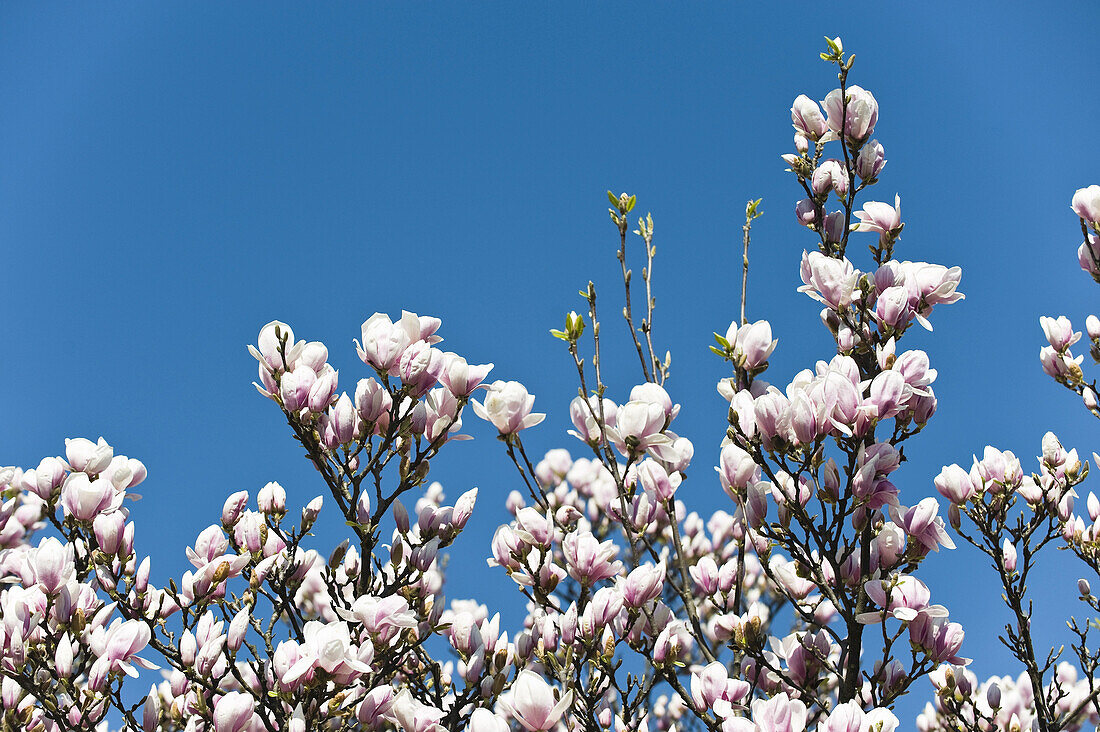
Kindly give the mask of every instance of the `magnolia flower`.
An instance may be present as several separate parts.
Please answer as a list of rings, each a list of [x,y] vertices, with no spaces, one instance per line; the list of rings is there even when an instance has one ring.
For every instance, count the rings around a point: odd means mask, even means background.
[[[908,626],[911,643],[918,648],[923,649],[933,661],[966,664],[969,660],[958,657],[957,652],[960,648],[964,638],[964,632],[960,624],[948,621],[945,617],[933,617],[926,613],[920,613]]]
[[[720,466],[716,469],[719,474],[720,482],[723,488],[729,495],[734,496],[758,480],[759,474],[758,467],[751,454],[734,444],[730,443],[723,448],[720,455]]]
[[[1083,243],[1079,246],[1078,253],[1078,259],[1080,267],[1091,275],[1096,281],[1100,282],[1100,237],[1090,232]]]
[[[842,163],[834,159],[830,159],[822,162],[814,171],[811,180],[811,187],[820,200],[831,191],[835,192],[837,196],[843,199],[847,194],[850,182],[848,174]]]
[[[518,382],[497,380],[490,385],[483,404],[473,400],[472,405],[476,415],[493,424],[503,436],[540,424],[547,416],[542,413],[531,413],[535,397],[529,394],[526,388]]]
[[[446,356],[441,350],[434,348],[426,340],[417,340],[404,350],[397,366],[398,373],[403,383],[414,397],[421,397],[435,386],[446,364]]]
[[[1064,352],[1081,338],[1081,332],[1074,332],[1070,320],[1063,315],[1056,318],[1041,316],[1039,322],[1051,347],[1060,353]]]
[[[89,521],[102,512],[118,509],[125,494],[116,491],[110,481],[102,478],[91,480],[85,472],[73,472],[66,478],[62,491],[61,503],[68,514],[80,521]]]
[[[407,732],[435,732],[442,729],[438,724],[439,720],[445,715],[443,711],[415,700],[407,689],[403,689],[394,699],[386,716],[397,725],[397,728]]]
[[[841,89],[836,89],[828,94],[822,104],[826,114],[829,128],[838,136],[843,135],[847,141],[856,144],[863,142],[873,133],[878,117],[878,104],[872,93],[856,85],[848,86],[843,97]]]
[[[790,699],[784,691],[767,700],[759,699],[752,702],[752,718],[756,725],[757,732],[804,732],[806,723],[807,711],[806,705],[802,701]]]
[[[647,564],[642,565],[632,570],[626,578],[620,581],[620,586],[625,605],[630,608],[639,608],[651,601],[661,596],[666,576],[666,568],[663,561],[657,565]]]
[[[601,400],[593,395],[585,399],[579,396],[571,401],[569,410],[571,421],[577,430],[571,430],[567,433],[587,443],[595,443],[601,440],[604,434],[604,428],[598,423],[601,419],[608,427],[614,427],[618,407],[613,401],[605,398]]]
[[[636,475],[639,483],[646,492],[651,493],[660,501],[666,501],[672,498],[682,481],[682,476],[678,471],[671,474],[659,463],[655,460],[647,459],[637,466]]]
[[[953,503],[959,505],[964,504],[976,494],[976,489],[971,480],[968,472],[958,465],[954,464],[949,466],[944,466],[934,481],[935,486],[942,495]]]
[[[90,644],[99,657],[95,665],[104,664],[104,670],[116,669],[134,678],[139,677],[134,665],[156,671],[157,666],[137,656],[148,644],[151,638],[151,632],[147,624],[140,620],[131,620],[123,621],[117,618],[108,629],[98,628],[93,632]]]
[[[891,578],[870,580],[865,583],[864,588],[869,599],[883,609],[881,611],[862,613],[856,617],[861,624],[875,624],[883,621],[888,614],[902,621],[911,621],[919,615],[930,617],[947,617],[947,609],[940,605],[930,605],[930,591],[924,583],[914,577],[907,575],[900,575]]]
[[[836,705],[828,716],[818,725],[818,732],[863,732],[867,728],[862,724],[865,714],[859,702],[852,700],[845,703]]]
[[[878,177],[886,163],[883,146],[876,140],[872,140],[861,149],[856,161],[856,172],[864,181],[872,181]]]
[[[860,728],[860,732],[893,732],[898,728],[900,721],[892,711],[886,708],[878,707],[865,714]]]
[[[1089,223],[1096,224],[1100,223],[1100,185],[1091,185],[1086,188],[1078,189],[1073,195],[1071,207],[1077,216]]]
[[[74,577],[75,570],[73,545],[68,543],[64,544],[54,537],[43,538],[33,556],[32,564],[37,582],[47,594],[54,595]]]
[[[1010,573],[1016,571],[1018,557],[1015,545],[1006,538],[1005,538],[1002,545],[1003,565],[1005,570]],[[1091,493],[1089,497],[1094,497]]]
[[[679,454],[670,448],[672,439],[663,432],[667,424],[666,410],[662,403],[642,401],[630,401],[617,409],[615,425],[607,427],[607,436],[623,455],[638,454],[648,451],[660,459],[675,460],[679,458]]]
[[[481,365],[469,365],[464,357],[449,352],[444,354],[445,359],[443,368],[439,375],[439,380],[455,397],[468,397],[484,380],[493,367],[492,363]]]
[[[638,401],[659,404],[663,409],[666,420],[670,422],[675,419],[680,410],[680,404],[673,404],[671,397],[663,387],[650,381],[633,387],[630,393],[629,401]]]
[[[590,584],[616,576],[622,570],[622,562],[615,560],[619,549],[612,540],[600,542],[590,533],[570,533],[562,543],[569,574],[579,581]]]
[[[423,340],[430,345],[442,340],[434,335],[440,324],[438,319],[418,316],[414,313],[402,311],[402,316],[396,324],[385,313],[375,313],[361,325],[362,343],[356,341],[358,355],[364,363],[382,372],[390,372],[394,370],[405,350],[416,341]]]
[[[349,612],[339,607],[335,608],[338,615],[351,622],[360,623],[373,637],[377,635],[379,640],[388,641],[402,628],[414,628],[417,624],[416,616],[410,609],[406,599],[398,595],[393,595],[383,598],[367,595],[357,597]]]
[[[214,707],[214,726],[215,732],[244,732],[249,729],[255,710],[255,699],[250,693],[234,691],[226,694],[217,700]]]
[[[854,212],[859,222],[853,229],[858,232],[877,232],[882,240],[901,225],[900,210],[900,195],[896,195],[894,207],[882,202],[872,201],[863,204],[863,210]]]
[[[557,724],[566,710],[572,705],[573,695],[572,691],[567,692],[555,701],[553,689],[539,674],[529,670],[520,671],[507,696],[500,699],[500,706],[517,722],[530,732],[547,732]]]
[[[804,285],[797,290],[836,310],[842,310],[848,307],[860,292],[857,287],[861,273],[846,259],[836,259],[825,255],[818,251],[808,253],[804,252],[801,267],[801,274]]]
[[[291,368],[299,357],[306,345],[304,341],[296,342],[293,331],[288,324],[276,320],[268,323],[261,330],[257,339],[257,347],[249,346],[249,352],[261,363],[261,377],[266,373],[280,373]],[[282,340],[285,340],[285,360],[283,352]]]
[[[323,623],[318,621],[311,621],[306,623],[303,629],[305,641],[300,647],[300,659],[282,675],[281,680],[284,684],[292,683],[316,668],[322,669],[330,674],[350,679],[361,673],[370,673],[370,666],[360,657],[370,657],[372,650],[369,643],[365,643],[360,649],[356,649],[352,643],[349,629],[346,623],[342,622]]]
[[[803,137],[807,139],[817,141],[828,132],[828,125],[816,102],[801,93],[794,101],[791,110],[791,116],[794,129]]]
[[[477,708],[471,715],[468,727],[468,732],[509,732],[509,726],[506,720],[485,708]]]
[[[652,658],[658,665],[671,664],[681,661],[685,658],[690,656],[694,643],[694,639],[684,621],[674,620],[663,627],[654,644]]]
[[[749,369],[755,369],[765,364],[777,345],[778,341],[773,339],[770,323],[765,320],[760,320],[750,324],[740,325],[738,321],[732,322],[724,336],[733,351],[733,357],[736,365]]]
[[[692,701],[698,709],[711,709],[722,719],[731,715],[733,709],[746,695],[750,689],[749,683],[738,679],[730,679],[724,664],[716,661],[704,667],[701,671],[692,673],[690,685]]]
[[[935,498],[929,497],[922,500],[916,505],[910,508],[895,506],[891,506],[891,514],[895,522],[912,538],[921,544],[925,550],[938,551],[940,545],[950,549],[955,549],[955,544],[945,529],[943,519],[938,516],[939,506]]]
[[[83,472],[93,476],[98,474],[109,466],[113,458],[113,449],[101,436],[96,443],[84,438],[66,439],[66,460],[73,471]]]

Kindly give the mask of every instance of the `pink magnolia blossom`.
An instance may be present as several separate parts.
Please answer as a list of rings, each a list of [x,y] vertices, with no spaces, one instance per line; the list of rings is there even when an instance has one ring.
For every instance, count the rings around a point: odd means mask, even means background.
[[[331,675],[349,680],[359,674],[370,673],[369,659],[373,650],[368,642],[357,648],[352,641],[348,625],[343,622],[322,623],[316,620],[305,623],[304,632],[305,641],[300,648],[300,656],[297,662],[284,673],[281,678],[282,683],[292,683],[314,669],[322,669]]]
[[[614,577],[621,572],[622,563],[616,560],[619,548],[610,540],[601,543],[590,533],[572,533],[565,538],[562,544],[568,569],[569,575],[587,584],[591,584]]]
[[[829,128],[838,136],[842,135],[853,144],[858,144],[864,141],[873,133],[878,117],[878,104],[872,93],[855,84],[848,87],[844,96],[839,88],[828,94],[822,104],[826,114]]]
[[[855,164],[857,174],[865,181],[873,181],[880,175],[886,163],[884,148],[877,140],[870,140],[860,151]]]
[[[482,383],[494,366],[492,363],[481,365],[471,365],[467,363],[466,359],[456,354],[448,352],[444,354],[445,359],[443,367],[439,375],[439,379],[450,391],[455,397],[468,397]]]
[[[573,694],[570,690],[555,700],[554,690],[540,675],[528,670],[522,670],[518,675],[510,690],[510,694],[499,702],[505,711],[528,732],[546,732],[554,727],[570,707],[573,700]]]
[[[941,473],[934,480],[935,487],[943,496],[955,504],[964,504],[976,494],[976,490],[967,471],[956,464],[942,467]]]
[[[664,433],[668,420],[665,407],[661,402],[639,401],[630,401],[618,408],[614,427],[607,427],[606,432],[610,440],[623,455],[640,454],[648,451],[660,459],[675,459],[680,456],[671,448],[671,438]]]
[[[1077,216],[1092,224],[1100,224],[1100,185],[1095,184],[1077,190],[1072,197],[1071,207]]]
[[[545,418],[545,414],[531,412],[535,397],[529,394],[524,386],[518,382],[512,381],[507,382],[499,380],[490,385],[483,404],[473,400],[472,405],[477,416],[493,424],[502,435],[509,435],[541,423]]]
[[[940,545],[952,550],[956,547],[946,530],[942,518],[938,516],[939,506],[935,498],[929,497],[922,500],[914,506],[910,508],[895,506],[891,508],[891,514],[898,525],[905,530],[906,534],[923,546],[925,550],[938,551]]]
[[[792,700],[784,691],[766,700],[759,699],[752,701],[752,718],[759,732],[802,732],[806,729],[807,709],[805,704],[801,701],[796,699]]]
[[[829,128],[824,116],[816,103],[806,95],[800,94],[794,101],[791,110],[791,116],[794,129],[804,138],[816,141],[820,139],[827,133]]]
[[[855,214],[859,221],[854,230],[860,232],[874,232],[879,234],[881,239],[885,238],[901,226],[900,209],[900,195],[895,195],[895,203],[892,207],[887,203],[873,201],[865,203],[861,211],[856,211]]]
[[[903,621],[911,621],[921,614],[931,617],[946,617],[948,611],[942,606],[930,604],[931,595],[927,585],[914,577],[907,575],[900,575],[892,578],[868,580],[864,587],[868,597],[883,610],[876,612],[866,612],[857,617],[860,623],[870,624],[883,622],[885,613]]]
[[[214,707],[214,732],[245,732],[250,729],[255,710],[256,702],[253,696],[245,692],[233,691],[227,693],[217,700]]]
[[[820,252],[803,253],[801,269],[802,280],[804,285],[797,289],[833,309],[840,310],[847,308],[860,293],[858,287],[860,274],[847,259],[836,259],[828,257]]]
[[[1081,332],[1074,332],[1070,320],[1063,315],[1056,318],[1041,316],[1039,322],[1051,347],[1061,353],[1077,342],[1081,337]]]
[[[731,715],[734,709],[748,694],[750,687],[748,683],[740,679],[730,679],[724,664],[714,661],[696,673],[692,672],[690,686],[692,701],[698,708],[712,710],[722,719]]]
[[[753,323],[741,325],[735,320],[726,331],[725,338],[733,350],[735,364],[747,369],[754,369],[764,365],[773,352],[778,342],[772,338],[771,324],[765,320],[759,320]]]

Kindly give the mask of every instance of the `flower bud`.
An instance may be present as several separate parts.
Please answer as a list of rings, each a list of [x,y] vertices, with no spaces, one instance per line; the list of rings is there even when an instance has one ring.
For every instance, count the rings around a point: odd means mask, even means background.
[[[242,645],[248,628],[249,614],[248,608],[243,608],[234,617],[230,624],[226,643],[228,648],[234,652],[238,651]]]
[[[791,110],[791,115],[793,126],[797,133],[796,140],[797,145],[797,135],[809,140],[818,141],[828,130],[828,125],[816,102],[801,93],[794,101]],[[801,153],[807,150],[800,150]]]
[[[1003,562],[1004,568],[1008,573],[1012,573],[1016,571],[1017,563],[1017,552],[1015,546],[1006,538],[1003,543],[1002,548]]]
[[[823,161],[814,171],[811,180],[811,188],[821,201],[831,191],[835,191],[838,197],[843,198],[847,194],[849,182],[848,176],[846,171],[839,161],[832,159]]]
[[[816,207],[814,201],[809,198],[800,199],[796,204],[795,211],[796,217],[801,224],[805,226],[812,225],[816,220]]]
[[[1086,320],[1086,330],[1091,340],[1095,340],[1100,339],[1100,319],[1095,315],[1089,315]]]
[[[995,683],[991,683],[987,689],[986,694],[986,700],[991,709],[998,709],[1001,704],[1001,690],[999,684]]]
[[[122,544],[125,527],[125,517],[122,512],[116,511],[111,513],[99,514],[93,521],[93,530],[100,549],[109,555],[117,554]]]
[[[305,532],[310,530],[315,522],[320,512],[323,505],[323,496],[319,495],[309,502],[306,507],[302,509],[302,531]]]
[[[322,413],[328,408],[338,387],[338,373],[330,367],[324,367],[317,375],[308,391],[306,402],[310,411],[316,413]],[[304,369],[307,367],[303,364],[300,368]],[[310,374],[314,371],[309,369]]]
[[[856,161],[856,172],[866,182],[874,181],[878,177],[886,163],[883,146],[876,140],[872,140],[861,149]]]
[[[42,460],[34,471],[35,485],[29,489],[44,500],[48,500],[61,485],[65,474],[65,466],[59,458],[53,457],[47,457]]]
[[[235,525],[239,519],[248,501],[248,495],[247,491],[240,491],[230,495],[226,500],[223,506],[221,520],[224,527],[231,527]]]
[[[159,692],[156,686],[152,685],[148,694],[143,708],[142,725],[143,732],[155,732],[161,727],[160,722],[161,701]]]
[[[826,240],[834,244],[840,243],[843,239],[846,230],[845,225],[845,217],[843,212],[835,211],[826,215],[824,228],[824,232]]]
[[[276,514],[280,515],[285,513],[286,501],[286,492],[280,484],[276,482],[268,482],[260,491],[257,498],[257,503],[260,511],[266,514]]]
[[[934,480],[935,487],[942,495],[954,504],[964,504],[975,495],[976,491],[968,472],[956,464],[942,467],[941,473]]]
[[[345,392],[338,399],[331,412],[331,422],[335,435],[337,444],[346,445],[354,440],[359,426],[359,417],[350,397]]]
[[[1089,223],[1095,224],[1100,223],[1100,185],[1092,185],[1086,188],[1078,189],[1073,195],[1071,207],[1077,216]]]

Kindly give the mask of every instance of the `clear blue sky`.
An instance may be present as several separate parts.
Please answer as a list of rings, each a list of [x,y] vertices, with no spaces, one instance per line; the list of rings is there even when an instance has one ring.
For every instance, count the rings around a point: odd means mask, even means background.
[[[139,550],[153,554],[156,583],[185,570],[184,547],[217,515],[225,494],[279,479],[298,506],[323,489],[273,407],[254,392],[255,364],[244,349],[268,319],[287,320],[301,337],[326,341],[345,387],[365,373],[350,344],[367,315],[404,309],[441,316],[446,345],[477,362],[495,361],[494,377],[523,380],[551,417],[527,438],[536,451],[580,444],[565,435],[575,383],[563,345],[546,334],[580,303],[575,292],[592,277],[608,302],[616,286],[615,233],[607,218],[605,189],[630,190],[657,221],[657,345],[674,353],[670,392],[685,406],[677,425],[697,446],[694,469],[682,492],[694,508],[712,511],[726,502],[712,473],[726,410],[713,385],[726,372],[706,345],[736,314],[740,274],[736,243],[745,199],[763,196],[765,216],[754,227],[749,315],[771,319],[779,342],[772,379],[781,381],[830,351],[813,302],[796,292],[799,255],[813,240],[793,220],[797,188],[778,156],[792,147],[788,107],[799,92],[822,100],[836,77],[817,57],[824,34],[841,35],[858,59],[851,81],[872,90],[882,106],[878,130],[889,161],[875,198],[902,196],[905,230],[899,256],[964,267],[965,302],[936,310],[934,334],[908,338],[931,354],[941,409],[897,477],[907,504],[928,495],[942,463],[963,462],[989,441],[1031,459],[1046,428],[1087,453],[1097,447],[1097,423],[1039,370],[1040,314],[1067,314],[1080,326],[1097,296],[1074,256],[1080,233],[1068,203],[1075,188],[1100,181],[1096,163],[1096,6],[1088,1],[1045,4],[1013,1],[810,6],[802,3],[710,4],[347,4],[341,5],[146,3],[86,6],[6,4],[0,9],[0,233],[4,242],[1,332],[4,423],[1,463],[33,466],[42,455],[62,453],[65,436],[105,436],[119,451],[145,460],[150,474],[136,508]],[[503,573],[484,568],[492,528],[505,518],[503,499],[517,482],[489,429],[469,414],[474,443],[456,444],[433,472],[452,497],[479,485],[481,501],[449,576],[449,596],[517,597]],[[969,628],[965,650],[981,677],[1011,667],[993,632],[1004,618],[990,571],[962,548],[926,563],[932,594]],[[1078,571],[1059,553],[1033,587],[1041,625],[1058,634]],[[636,378],[634,363],[607,359],[613,398],[623,399]],[[899,715],[910,720],[926,698],[904,701]],[[521,618],[518,601],[503,608],[510,623]]]

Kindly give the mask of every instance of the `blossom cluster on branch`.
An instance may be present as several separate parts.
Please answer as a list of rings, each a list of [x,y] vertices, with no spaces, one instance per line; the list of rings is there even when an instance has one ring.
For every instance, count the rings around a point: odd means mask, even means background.
[[[886,151],[874,135],[880,112],[874,94],[847,81],[855,59],[831,38],[823,57],[840,81],[820,104],[800,94],[791,108],[795,151],[782,156],[801,193],[794,212],[814,245],[800,257],[801,291],[815,302],[836,348],[784,381],[764,380],[778,342],[768,321],[745,317],[750,231],[761,201],[746,206],[741,311],[711,348],[731,369],[716,389],[728,404],[727,430],[702,449],[677,432],[671,355],[654,347],[654,218],[640,217],[630,238],[635,196],[608,194],[619,245],[626,323],[641,372],[636,383],[612,384],[604,379],[596,285],[588,282],[582,315],[572,311],[554,335],[566,343],[579,388],[568,409],[576,451],[556,448],[533,460],[523,438],[545,418],[521,382],[489,379],[493,364],[475,365],[442,347],[440,319],[408,313],[370,316],[355,344],[365,375],[344,385],[324,343],[302,340],[282,321],[264,325],[250,351],[258,363],[257,391],[276,405],[325,485],[312,501],[290,495],[277,482],[232,494],[185,553],[193,569],[157,582],[128,506],[147,469],[102,440],[75,439],[33,468],[0,469],[0,577],[0,724],[4,729],[259,732],[323,730],[528,730],[711,730],[715,732],[890,732],[901,725],[892,708],[921,678],[929,677],[937,693],[917,722],[920,730],[1074,730],[1097,717],[1099,653],[1087,646],[1090,624],[1071,621],[1076,664],[1035,650],[1025,584],[1042,547],[1066,547],[1096,573],[1100,569],[1100,500],[1088,494],[1088,522],[1073,509],[1089,465],[1048,434],[1036,473],[1028,476],[1014,454],[989,447],[970,469],[946,466],[933,484],[949,505],[946,515],[920,475],[906,478],[917,487],[900,491],[906,453],[936,412],[935,372],[928,352],[901,344],[914,325],[930,331],[936,309],[962,300],[960,268],[894,258],[904,228],[897,194],[886,202],[862,199],[883,175]],[[499,438],[517,486],[504,501],[509,518],[486,544],[488,569],[509,577],[527,605],[523,622],[509,629],[489,598],[447,597],[444,573],[450,548],[475,511],[476,488],[449,503],[429,470],[440,451],[461,439],[466,406]],[[963,656],[964,631],[919,576],[926,560],[955,546],[955,536],[984,551],[1001,579],[1010,620],[1003,639],[1024,671],[979,683]],[[1080,338],[1067,319],[1044,319],[1043,367],[1099,416],[1096,391],[1069,350]],[[1100,186],[1091,186],[1072,199],[1085,236],[1080,265],[1100,282]],[[702,515],[685,501],[680,487],[691,478],[728,498],[723,509]],[[325,507],[347,528],[338,543],[314,530]],[[632,267],[641,247],[643,303],[636,316]],[[1100,362],[1100,320],[1088,317],[1091,354]],[[1084,579],[1078,588],[1085,607],[1100,613],[1100,603]],[[867,243],[869,252],[850,258],[849,241]]]

